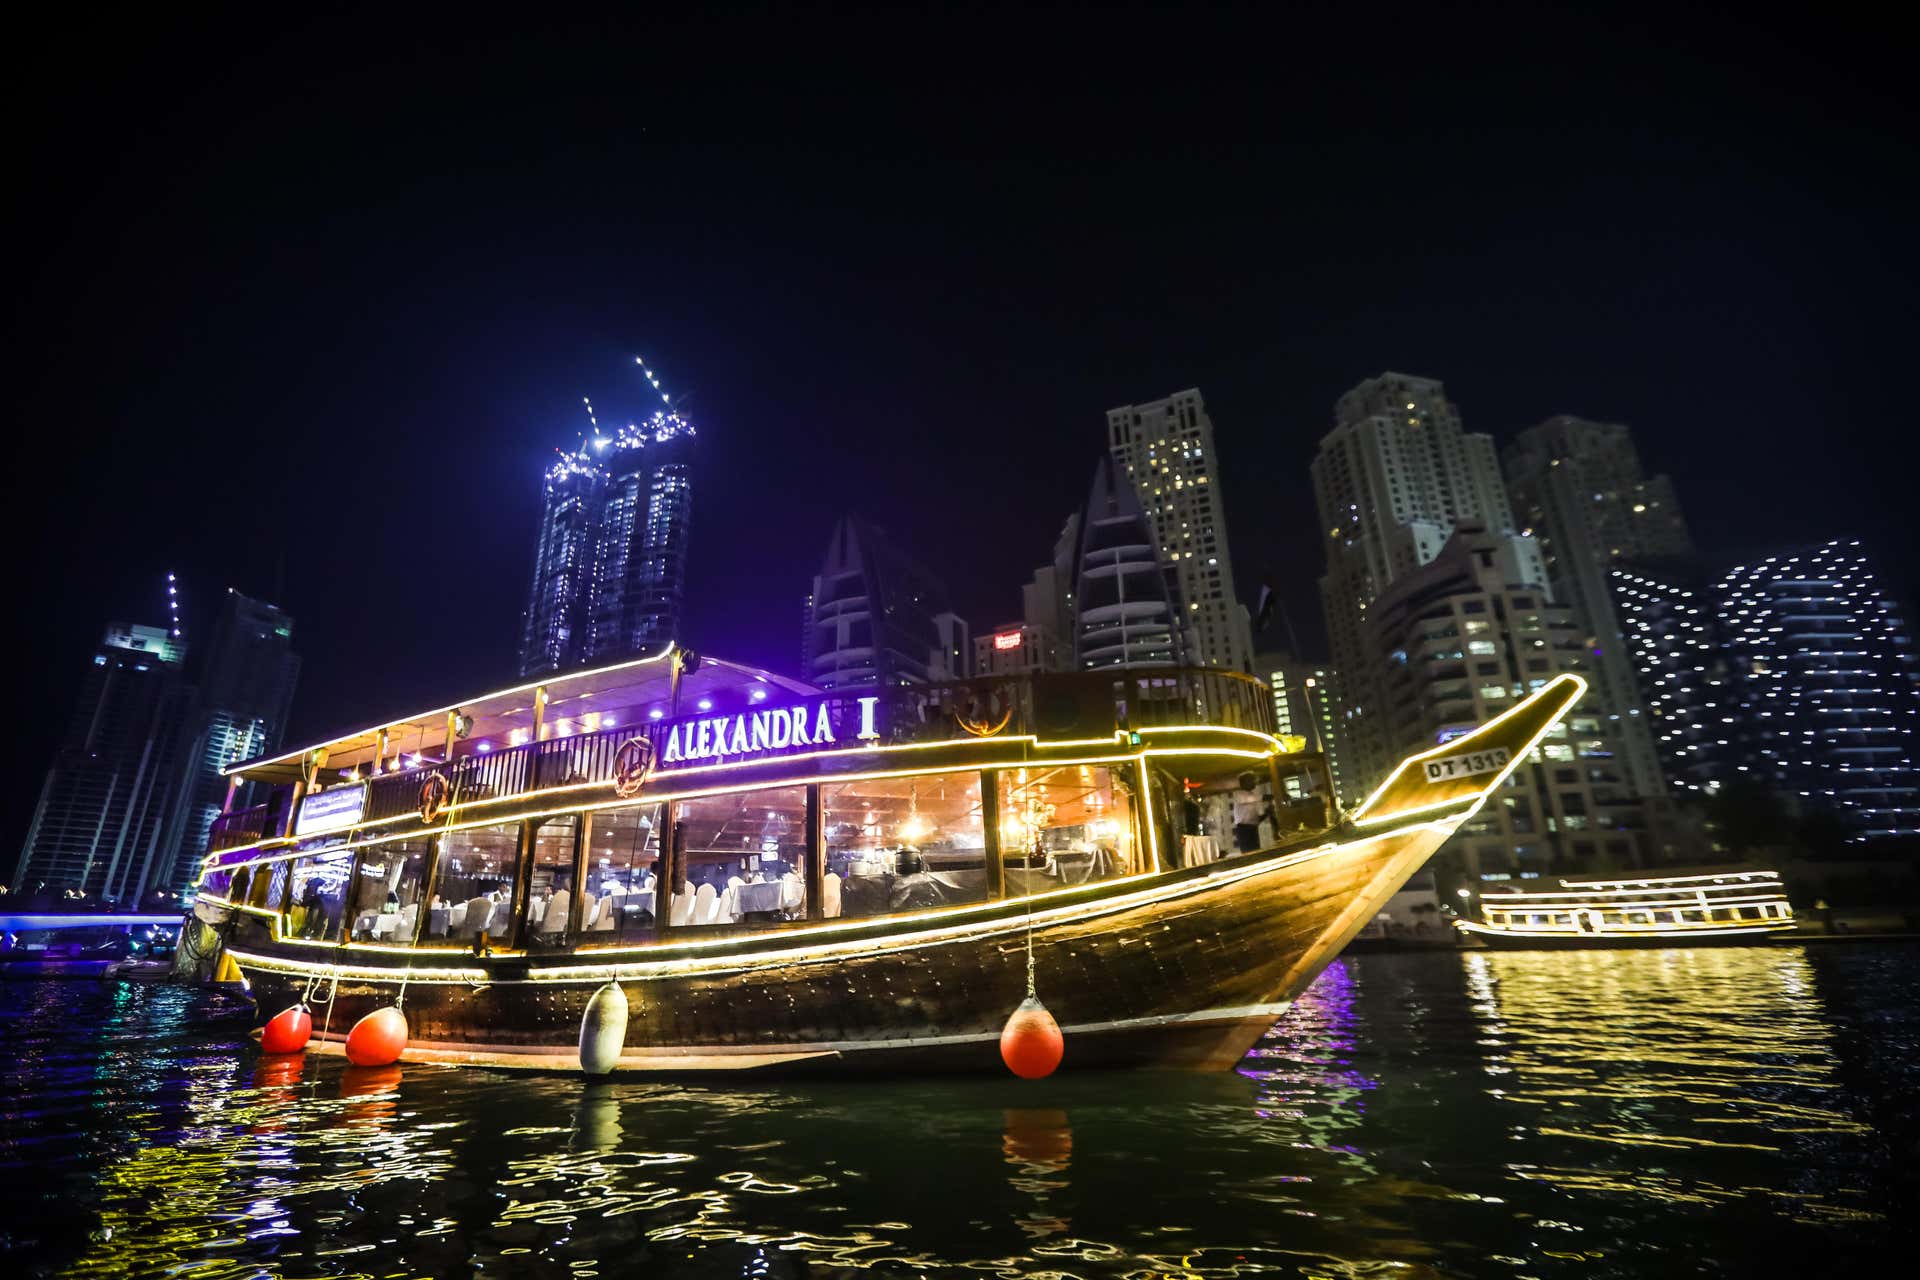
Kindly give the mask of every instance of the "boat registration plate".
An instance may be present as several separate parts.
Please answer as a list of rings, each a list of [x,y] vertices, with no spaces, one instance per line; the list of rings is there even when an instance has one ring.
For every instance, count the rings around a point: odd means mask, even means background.
[[[1505,747],[1494,747],[1486,750],[1430,759],[1424,762],[1427,782],[1433,783],[1498,771],[1510,763],[1511,751]]]

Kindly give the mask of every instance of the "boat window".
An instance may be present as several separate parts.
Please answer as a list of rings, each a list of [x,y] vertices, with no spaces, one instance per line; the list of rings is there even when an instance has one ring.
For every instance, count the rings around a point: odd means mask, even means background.
[[[806,787],[796,786],[694,798],[673,805],[678,842],[678,862],[669,923],[675,926],[751,925],[796,918],[805,914],[804,871],[807,843]]]
[[[585,877],[586,891],[580,914],[581,941],[587,943],[619,942],[650,933],[654,923],[664,805],[644,808],[607,810],[593,815]]]
[[[567,815],[542,822],[535,829],[527,911],[528,940],[536,946],[558,946],[566,944],[575,928],[573,921],[577,907],[574,881],[576,846],[580,823],[579,815]]]
[[[482,931],[496,943],[507,938],[511,920],[513,891],[518,868],[520,823],[505,823],[450,832],[441,837],[439,868],[436,881],[434,910],[430,916],[429,937],[471,941]],[[438,913],[443,907],[446,914],[443,924]]]
[[[362,850],[346,917],[350,923],[352,940],[410,945],[416,935],[430,847],[428,839],[423,837],[370,846]]]
[[[285,859],[254,867],[246,902],[251,906],[265,910],[277,909],[283,904],[285,888],[290,865]]]
[[[1000,844],[1007,897],[1017,897],[1129,874],[1139,869],[1140,856],[1136,848],[1127,797],[1113,770],[1103,766],[1072,765],[1049,768],[1007,770],[997,773]]]
[[[822,785],[825,861],[822,880],[822,911],[828,918],[869,916],[986,901],[989,895],[980,773],[972,772],[868,780]]]
[[[292,888],[289,927],[294,936],[316,940],[339,941],[341,936],[346,894],[353,858],[349,851],[342,849],[324,854],[303,856],[294,862],[291,877]]]

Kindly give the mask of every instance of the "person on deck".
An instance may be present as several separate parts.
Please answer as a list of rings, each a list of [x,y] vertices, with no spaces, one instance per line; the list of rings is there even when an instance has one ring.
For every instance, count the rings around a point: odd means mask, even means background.
[[[1231,796],[1233,826],[1236,849],[1240,852],[1252,852],[1260,846],[1260,821],[1267,815],[1268,804],[1259,792],[1257,776],[1251,772],[1243,772],[1239,778],[1240,787]]]

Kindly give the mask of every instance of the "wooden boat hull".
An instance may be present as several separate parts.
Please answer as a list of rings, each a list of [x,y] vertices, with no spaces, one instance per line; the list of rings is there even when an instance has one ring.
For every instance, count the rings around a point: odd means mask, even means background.
[[[412,1038],[404,1059],[574,1071],[585,1003],[606,981],[619,980],[633,1008],[621,1070],[683,1072],[734,1070],[1002,1071],[997,1041],[1004,1021],[1025,995],[1028,910],[1024,902],[1000,902],[975,911],[909,920],[842,922],[668,948],[477,960],[459,953],[413,953],[372,965],[361,951],[342,958],[336,986],[325,951],[287,944],[233,948],[265,1018],[298,1000],[317,982],[314,1022],[319,1041],[337,1044],[360,1017],[401,997]],[[1067,1048],[1063,1068],[1146,1067],[1220,1070],[1237,1063],[1326,964],[1451,832],[1458,818],[1226,859],[1206,866],[1049,895],[1032,903],[1032,940],[1039,994],[1064,1030]]]

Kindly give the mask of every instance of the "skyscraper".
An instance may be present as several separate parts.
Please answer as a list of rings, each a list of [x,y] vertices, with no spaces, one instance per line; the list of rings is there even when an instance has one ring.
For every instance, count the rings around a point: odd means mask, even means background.
[[[1660,571],[1661,578],[1692,561],[1695,553],[1670,480],[1664,475],[1646,476],[1628,427],[1561,415],[1521,432],[1504,450],[1506,476],[1522,527],[1540,542],[1554,596],[1569,607],[1590,635],[1595,698],[1614,718],[1620,765],[1637,794],[1658,797],[1666,790],[1648,713],[1628,650],[1619,641],[1624,629],[1612,596],[1613,570],[1634,567]]]
[[[1552,603],[1533,574],[1537,556],[1522,557],[1528,542],[1462,524],[1429,563],[1397,578],[1375,601],[1365,633],[1375,647],[1368,666],[1376,673],[1373,716],[1396,755],[1442,744],[1492,719],[1560,673],[1587,674],[1585,631],[1566,606]],[[1581,703],[1508,778],[1505,787],[1448,843],[1457,867],[1470,875],[1496,880],[1605,866],[1622,869],[1646,865],[1658,849],[1644,802],[1625,784],[1604,712],[1589,700]]]
[[[1738,712],[1754,748],[1733,768],[1797,799],[1803,808],[1830,808],[1862,837],[1920,834],[1920,770],[1915,761],[1915,727],[1920,724],[1920,694],[1909,626],[1883,590],[1858,541],[1835,540],[1819,546],[1738,566],[1719,577],[1713,587],[1716,614],[1724,626]]]
[[[229,589],[190,670],[176,582],[169,574],[170,626],[111,624],[88,669],[76,710],[48,772],[13,880],[18,888],[80,889],[122,903],[155,891],[177,894],[189,889],[206,848],[210,825],[227,797],[223,766],[275,750],[285,729],[300,663],[291,650],[292,621],[283,611]]]
[[[292,651],[293,621],[283,610],[229,588],[204,648],[194,706],[195,738],[190,752],[182,803],[185,807],[184,832],[164,884],[156,867],[156,886],[182,892],[194,882],[199,859],[205,854],[212,823],[226,800],[227,780],[220,771],[230,764],[276,751],[287,727],[301,659]]]
[[[1491,436],[1464,433],[1459,414],[1437,380],[1387,373],[1360,383],[1337,401],[1334,429],[1322,440],[1311,469],[1321,526],[1327,537],[1327,566],[1321,584],[1333,662],[1342,675],[1344,702],[1343,744],[1351,785],[1364,792],[1377,783],[1400,756],[1383,702],[1377,647],[1367,633],[1375,600],[1395,582],[1436,558],[1455,530],[1467,525],[1506,543],[1502,557],[1514,581],[1545,590],[1547,577],[1538,546],[1516,530]]]
[[[523,618],[518,670],[523,677],[655,652],[679,637],[690,534],[693,427],[680,414],[663,409],[644,422],[626,425],[609,435],[595,434],[551,466],[544,477],[543,506],[528,602]]]
[[[955,677],[953,650],[971,648],[962,627],[950,611],[945,585],[875,526],[855,516],[845,516],[836,525],[808,600],[802,657],[803,678],[821,688],[884,687],[935,682]]]
[[[1178,574],[1158,553],[1155,533],[1132,484],[1111,455],[1097,464],[1086,504],[1071,527],[1076,535],[1070,615],[1075,669],[1186,664],[1193,645],[1191,611],[1183,605]]]
[[[1749,754],[1748,729],[1714,597],[1703,577],[1674,570],[1618,566],[1609,570],[1608,598],[1620,627],[1656,753],[1670,790],[1679,795],[1707,795]]]
[[[115,622],[109,626],[86,671],[79,699],[45,780],[13,878],[16,891],[76,889],[121,901],[138,897],[159,873],[169,872],[182,837],[181,791],[194,738],[192,691],[184,677],[184,651],[169,628]]]
[[[1131,483],[1156,538],[1154,554],[1172,570],[1191,625],[1192,642],[1185,659],[1195,664],[1250,671],[1252,659],[1251,631],[1246,610],[1236,595],[1220,486],[1221,473],[1212,424],[1198,389],[1189,389],[1160,400],[1108,410],[1109,452],[1121,475]]]

